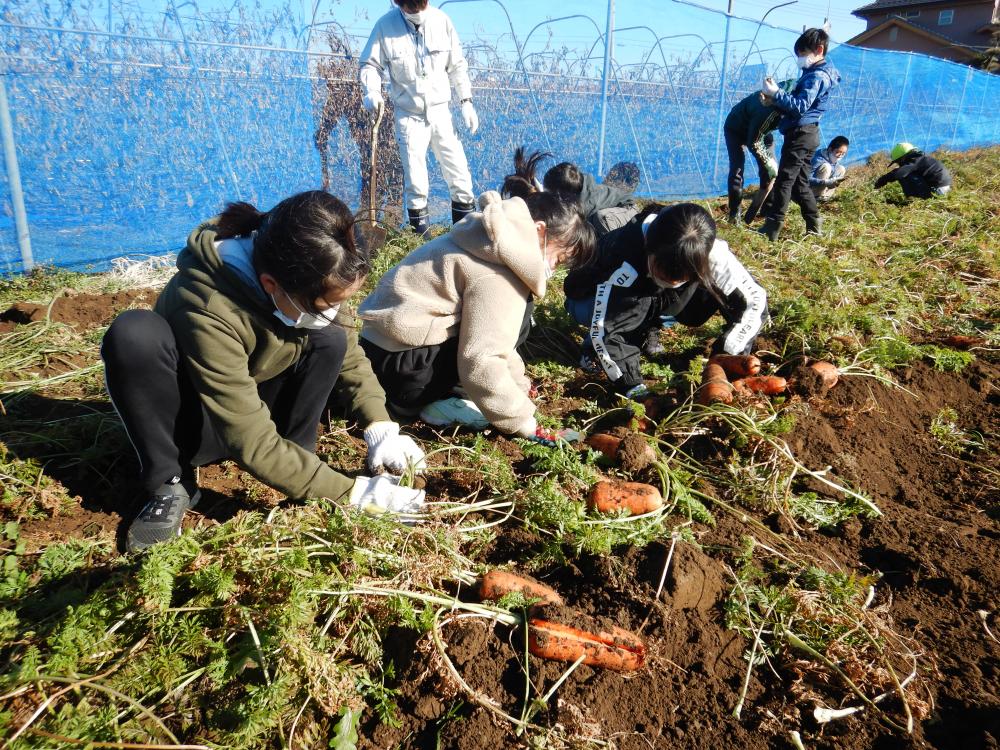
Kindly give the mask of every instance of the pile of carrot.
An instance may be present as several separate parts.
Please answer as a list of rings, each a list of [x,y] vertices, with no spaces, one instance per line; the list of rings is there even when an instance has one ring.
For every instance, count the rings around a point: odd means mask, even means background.
[[[760,376],[761,361],[754,355],[734,355],[716,354],[711,357],[703,370],[702,383],[698,396],[698,402],[703,405],[715,403],[732,403],[734,393],[761,393],[767,395],[775,395],[785,392],[787,388],[787,380],[778,376]]]
[[[584,664],[619,671],[634,671],[642,667],[645,659],[645,646],[639,636],[613,625],[608,631],[597,626],[590,631],[556,621],[543,611],[532,607],[525,624],[528,630],[529,651],[537,657],[556,661],[575,662],[582,657]],[[530,598],[539,600],[538,606],[551,605],[562,611],[563,600],[555,590],[529,577],[504,571],[495,570],[487,572],[479,582],[480,599],[498,600],[508,593],[519,592]],[[570,610],[565,610],[574,622],[586,622],[590,618]]]

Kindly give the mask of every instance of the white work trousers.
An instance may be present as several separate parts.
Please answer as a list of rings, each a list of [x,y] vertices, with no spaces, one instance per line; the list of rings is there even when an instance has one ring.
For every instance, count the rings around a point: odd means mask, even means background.
[[[426,116],[395,109],[396,136],[399,147],[404,176],[404,202],[407,210],[423,209],[427,206],[429,190],[429,179],[427,165],[427,150],[429,144],[442,170],[443,175],[448,185],[452,201],[469,204],[474,202],[472,181],[464,149],[454,129],[451,112],[447,103],[428,107]]]

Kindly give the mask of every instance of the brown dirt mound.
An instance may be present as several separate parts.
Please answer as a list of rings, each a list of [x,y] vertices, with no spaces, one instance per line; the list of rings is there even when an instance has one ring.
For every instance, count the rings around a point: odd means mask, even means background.
[[[107,325],[122,311],[134,306],[150,306],[159,292],[153,289],[126,290],[107,294],[80,293],[67,289],[49,305],[30,302],[18,302],[0,314],[0,333],[12,330],[14,326],[44,320],[48,317],[52,322],[65,323],[81,329]]]

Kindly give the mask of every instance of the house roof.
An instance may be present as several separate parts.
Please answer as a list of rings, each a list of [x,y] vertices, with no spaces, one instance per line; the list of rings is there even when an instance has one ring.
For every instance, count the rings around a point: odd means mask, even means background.
[[[937,42],[943,47],[954,49],[967,56],[971,59],[977,57],[981,50],[948,37],[921,25],[899,17],[891,17],[880,24],[865,31],[849,40],[847,44],[858,46],[865,46],[864,42],[892,26],[907,29],[919,35]]]
[[[895,8],[912,7],[928,5],[945,2],[947,0],[877,0],[852,11],[852,14],[857,15],[864,13],[872,13],[883,10]]]

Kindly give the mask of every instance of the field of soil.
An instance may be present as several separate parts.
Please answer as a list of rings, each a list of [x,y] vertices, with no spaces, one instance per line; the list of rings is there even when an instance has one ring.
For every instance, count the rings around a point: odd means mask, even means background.
[[[1000,435],[1000,371],[995,354],[981,356],[959,372],[944,372],[922,360],[894,373],[902,389],[868,377],[846,375],[830,392],[794,395],[795,424],[783,438],[801,463],[863,489],[884,513],[878,518],[852,518],[823,531],[776,512],[712,508],[716,524],[692,523],[694,543],[667,538],[645,545],[616,545],[612,555],[568,552],[566,561],[536,566],[532,574],[554,588],[579,612],[639,633],[649,649],[644,669],[625,674],[579,665],[546,703],[532,706],[534,723],[551,729],[550,741],[536,733],[530,747],[692,748],[792,748],[791,730],[810,748],[935,748],[965,750],[1000,747],[1000,561],[1000,498],[995,477],[1000,465],[995,443],[970,462],[944,451],[928,428],[943,409],[953,409],[965,434]],[[783,648],[751,673],[740,720],[733,717],[747,675],[749,640],[726,626],[725,605],[732,592],[738,555],[749,532],[763,545],[786,544],[831,570],[875,574],[873,607],[919,658],[908,704],[915,718],[912,735],[891,728],[867,711],[820,726],[812,716],[819,695],[841,697],[837,708],[860,703],[835,677],[817,672],[796,652]],[[527,742],[499,712],[520,718],[525,710],[524,637],[520,630],[482,620],[456,618],[440,628],[450,660],[465,686],[460,685],[418,631],[400,626],[384,635],[385,656],[395,667],[387,686],[395,691],[395,721],[387,722],[367,711],[359,726],[358,748],[450,748],[457,750],[515,747]],[[28,394],[6,405],[5,426],[97,417],[106,427],[95,439],[118,441],[118,453],[97,467],[76,460],[48,459],[44,470],[76,500],[74,506],[22,521],[21,538],[30,549],[103,532],[121,536],[122,523],[136,512],[135,462],[114,423],[110,403],[67,388],[56,394]],[[56,298],[51,308],[20,303],[0,314],[4,333],[48,317],[86,331],[105,324],[125,306],[150,304],[150,294],[128,292],[105,295],[75,294]],[[230,464],[202,469],[200,482],[206,497],[185,524],[197,528],[224,522],[248,504],[263,508],[281,500]],[[479,563],[516,568],[537,558],[543,539],[512,519],[481,549]],[[587,418],[578,408],[595,395],[586,378],[576,376],[559,385],[560,396],[544,403],[541,410],[560,419]],[[474,471],[431,475],[428,492],[459,499],[480,485]],[[705,461],[725,459],[724,429],[716,426],[693,439],[692,450]],[[526,657],[531,680],[541,692],[561,677],[568,665]],[[518,443],[492,436],[522,477],[533,471]],[[81,365],[79,359],[52,357],[38,375],[48,377]],[[20,460],[53,454],[52,444],[14,451]],[[887,715],[902,720],[901,702],[892,694],[882,704]],[[409,429],[419,439],[441,439],[430,428],[415,422]],[[669,364],[681,372],[697,350],[671,356]],[[806,476],[800,487],[822,493],[825,486]],[[7,707],[22,721],[30,705]],[[653,468],[631,478],[656,481]],[[345,468],[360,468],[360,458],[344,458]],[[678,395],[668,392],[660,406],[673,406]],[[702,489],[709,496],[726,494],[708,483]],[[616,403],[602,394],[596,402],[610,409]],[[65,446],[68,455],[86,446]]]

